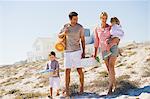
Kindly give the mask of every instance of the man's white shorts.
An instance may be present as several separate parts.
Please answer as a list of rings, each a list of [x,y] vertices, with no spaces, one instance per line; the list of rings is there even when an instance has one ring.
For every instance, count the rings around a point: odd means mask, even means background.
[[[64,55],[64,67],[67,68],[80,68],[84,66],[81,66],[81,55],[82,51],[80,50],[76,51],[70,52],[65,52]]]

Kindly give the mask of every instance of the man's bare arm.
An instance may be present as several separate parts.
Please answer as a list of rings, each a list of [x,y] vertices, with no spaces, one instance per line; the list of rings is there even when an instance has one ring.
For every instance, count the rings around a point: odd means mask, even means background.
[[[82,49],[83,49],[82,58],[86,57],[85,56],[85,38],[86,37],[82,36],[81,37]]]
[[[59,38],[63,38],[66,34],[66,32],[61,32],[63,33],[59,33],[58,36]]]

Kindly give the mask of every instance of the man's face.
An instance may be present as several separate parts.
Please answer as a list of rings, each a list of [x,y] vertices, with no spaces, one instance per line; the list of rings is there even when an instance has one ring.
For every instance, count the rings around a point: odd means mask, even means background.
[[[71,24],[77,24],[78,20],[78,16],[73,16],[71,20],[70,18]]]
[[[55,61],[55,56],[54,55],[50,55],[49,58],[49,60],[53,61],[54,59]]]
[[[102,16],[100,19],[102,23],[106,23],[107,19],[107,16]]]

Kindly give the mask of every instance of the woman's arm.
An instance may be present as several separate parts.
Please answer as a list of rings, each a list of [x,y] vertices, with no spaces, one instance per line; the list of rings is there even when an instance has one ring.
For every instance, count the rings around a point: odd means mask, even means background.
[[[99,39],[97,31],[97,28],[95,28],[94,31],[94,48],[95,46],[94,53],[94,58],[96,58],[99,45]]]
[[[98,49],[99,48],[95,47],[94,52],[94,56],[92,57],[96,58]]]

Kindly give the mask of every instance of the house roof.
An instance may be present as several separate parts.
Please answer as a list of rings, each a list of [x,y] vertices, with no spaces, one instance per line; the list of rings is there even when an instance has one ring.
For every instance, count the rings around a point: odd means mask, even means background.
[[[54,42],[52,38],[48,37],[38,37],[33,44],[34,47],[38,42],[44,43],[42,44],[46,43],[50,43]]]

